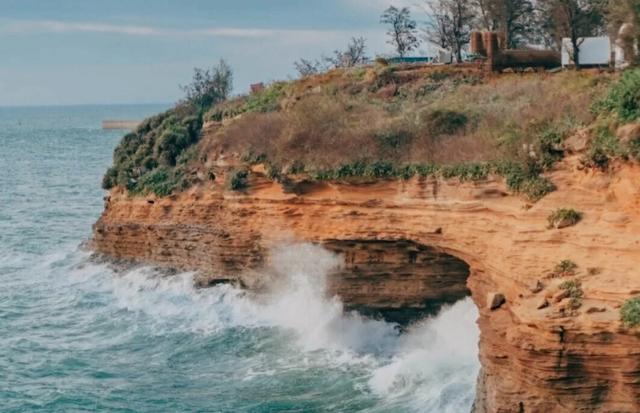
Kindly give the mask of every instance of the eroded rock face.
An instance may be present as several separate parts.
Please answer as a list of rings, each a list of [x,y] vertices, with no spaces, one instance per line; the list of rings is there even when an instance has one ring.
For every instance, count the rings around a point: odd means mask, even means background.
[[[258,269],[266,263],[270,247],[294,240],[322,244],[346,257],[347,269],[332,276],[331,286],[348,304],[384,307],[426,305],[430,298],[457,297],[470,292],[479,309],[481,375],[478,380],[477,412],[640,412],[640,342],[638,331],[625,328],[619,320],[619,306],[632,295],[640,293],[640,169],[628,165],[606,173],[576,171],[577,159],[569,159],[550,177],[559,189],[532,206],[515,196],[491,196],[507,192],[500,180],[475,184],[417,179],[360,184],[308,184],[303,191],[290,192],[254,173],[247,193],[230,193],[219,183],[151,203],[114,190],[103,215],[95,225],[94,244],[96,251],[118,258],[130,258],[173,267],[202,270],[202,283],[234,279],[251,289],[264,287]],[[561,231],[547,229],[547,215],[558,208],[577,208],[585,214],[582,222]],[[567,279],[579,280],[582,293],[579,306],[569,305],[570,296],[555,302],[553,298]],[[579,266],[574,276],[554,278],[549,274],[561,260],[571,260]],[[497,291],[506,301],[491,311],[486,297]]]
[[[405,240],[394,241],[374,240],[328,240],[321,245],[343,257],[344,267],[329,276],[329,293],[338,295],[348,308],[367,314],[382,315],[385,319],[399,322],[403,324],[412,320],[437,313],[443,304],[452,303],[470,294],[466,284],[469,273],[469,266],[463,261],[434,248]]]

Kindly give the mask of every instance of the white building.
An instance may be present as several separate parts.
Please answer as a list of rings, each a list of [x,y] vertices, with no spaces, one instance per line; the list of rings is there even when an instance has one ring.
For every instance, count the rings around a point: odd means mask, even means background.
[[[587,37],[578,39],[579,49],[579,62],[580,66],[610,66],[613,62],[612,46],[610,38],[606,35],[601,37]],[[573,57],[573,46],[569,38],[563,38],[562,43],[562,67],[574,66]]]

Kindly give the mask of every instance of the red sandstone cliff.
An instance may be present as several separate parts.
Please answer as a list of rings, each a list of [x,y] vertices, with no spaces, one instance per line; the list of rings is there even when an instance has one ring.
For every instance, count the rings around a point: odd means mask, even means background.
[[[578,171],[576,159],[568,158],[549,176],[559,189],[533,205],[507,193],[501,180],[470,183],[415,178],[409,181],[382,181],[371,183],[322,183],[306,185],[302,194],[285,193],[279,184],[267,180],[257,169],[250,177],[250,188],[244,193],[231,192],[219,183],[195,187],[179,195],[163,198],[131,198],[119,190],[113,190],[95,227],[94,246],[98,252],[112,256],[201,271],[200,284],[214,283],[216,278],[237,279],[249,288],[262,286],[257,270],[264,265],[268,248],[281,242],[295,240],[317,242],[345,256],[346,270],[332,277],[331,288],[348,304],[381,308],[421,306],[425,301],[454,300],[465,295],[468,287],[479,309],[481,375],[478,380],[476,412],[640,412],[640,336],[637,329],[626,329],[620,322],[619,308],[626,299],[640,292],[640,167],[627,165],[616,167],[607,172]],[[584,212],[584,219],[575,226],[558,230],[547,228],[547,216],[556,208],[575,208]],[[579,281],[583,296],[575,310],[558,286],[567,279]],[[579,266],[574,274],[552,275],[553,269],[561,260],[571,260]]]

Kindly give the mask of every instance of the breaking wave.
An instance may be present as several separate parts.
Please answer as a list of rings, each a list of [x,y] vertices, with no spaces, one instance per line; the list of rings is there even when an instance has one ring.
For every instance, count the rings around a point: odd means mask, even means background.
[[[110,300],[109,306],[126,315],[130,322],[145,330],[151,338],[179,332],[203,338],[227,335],[231,331],[241,331],[248,336],[254,333],[261,339],[282,341],[274,354],[254,354],[254,358],[262,359],[262,363],[252,364],[243,374],[242,381],[270,378],[307,366],[322,367],[357,376],[355,388],[366,398],[373,401],[366,411],[383,411],[452,412],[468,411],[473,401],[475,382],[479,366],[477,359],[478,330],[475,324],[477,310],[469,298],[446,308],[436,317],[415,324],[402,334],[395,324],[364,317],[354,312],[345,313],[341,300],[326,295],[326,274],[341,263],[335,255],[316,246],[301,244],[283,246],[272,254],[271,271],[278,275],[279,282],[269,294],[259,298],[228,285],[222,285],[202,290],[193,287],[192,273],[164,276],[150,268],[138,268],[115,276],[103,266],[88,264],[75,264],[69,280],[88,295],[99,291]],[[324,397],[321,390],[316,397]]]

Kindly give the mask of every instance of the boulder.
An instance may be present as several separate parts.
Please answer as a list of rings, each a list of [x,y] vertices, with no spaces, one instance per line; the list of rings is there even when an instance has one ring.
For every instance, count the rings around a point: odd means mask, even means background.
[[[589,143],[591,137],[588,129],[581,129],[565,140],[563,145],[565,150],[571,153],[578,153],[582,152],[586,150]]]
[[[538,310],[543,309],[549,306],[549,302],[548,301],[544,296],[538,303],[536,307]]]
[[[532,293],[538,293],[544,289],[544,284],[539,280],[537,280],[531,284],[529,288]]]
[[[501,293],[495,292],[489,292],[487,298],[487,304],[490,309],[493,310],[500,308],[506,301],[506,300],[505,296]]]
[[[621,143],[628,143],[640,139],[640,122],[635,122],[637,123],[633,123],[621,126],[617,130],[616,134]]]

